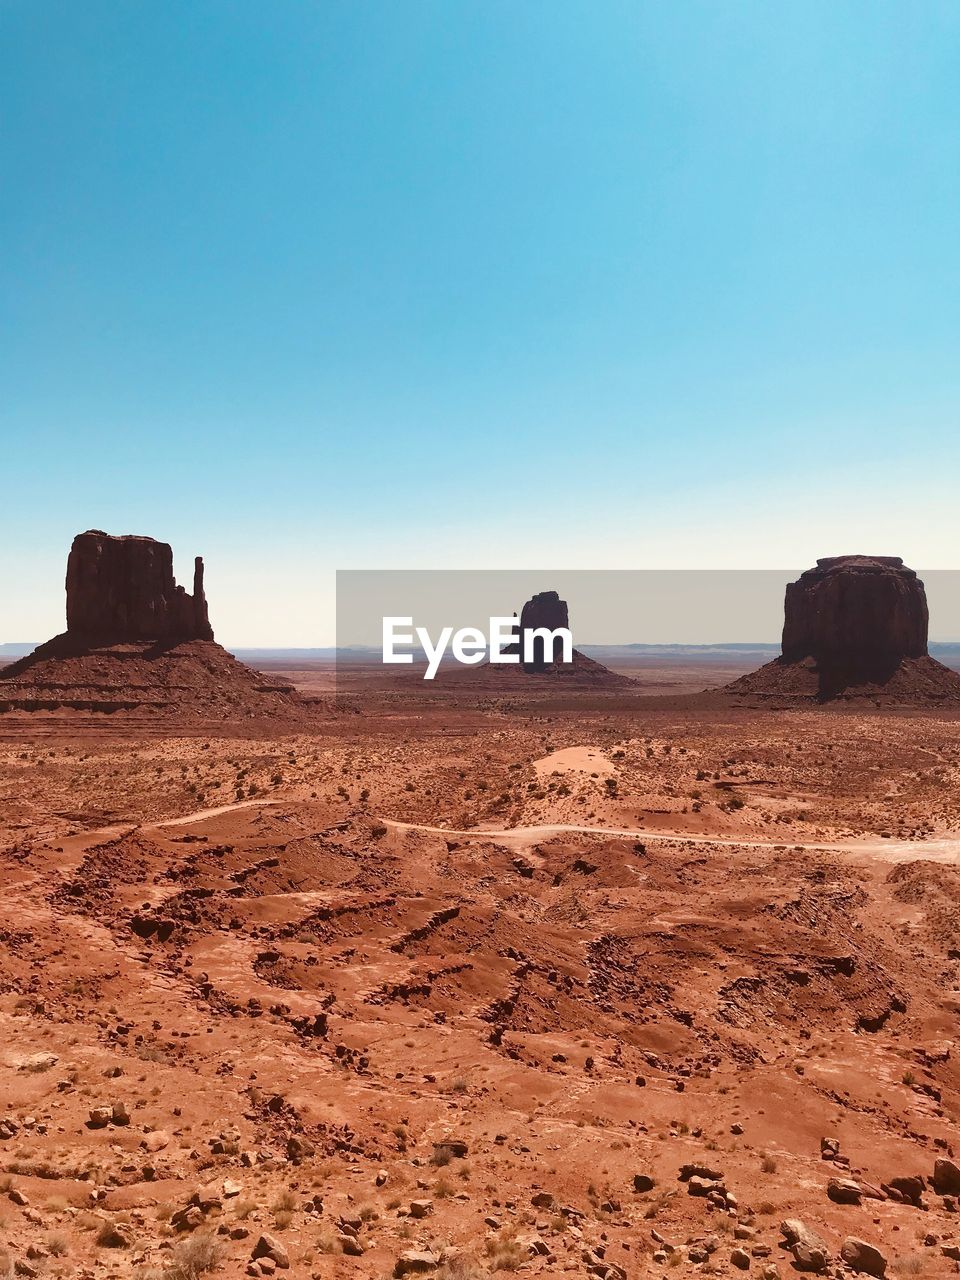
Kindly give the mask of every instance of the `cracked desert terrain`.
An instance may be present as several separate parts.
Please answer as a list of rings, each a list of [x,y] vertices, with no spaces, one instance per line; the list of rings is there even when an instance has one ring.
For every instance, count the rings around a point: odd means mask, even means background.
[[[702,696],[646,697],[642,675],[635,692],[496,694],[452,686],[424,694],[358,676],[343,706],[290,723],[173,726],[145,716],[38,712],[0,716],[0,1241],[0,1275],[82,1277],[233,1275],[479,1277],[495,1271],[609,1277],[879,1272],[896,1277],[955,1273],[960,1252],[960,1071],[954,1042],[960,993],[960,712],[851,706],[778,709]],[[319,668],[284,673],[308,692],[330,690],[330,672]]]

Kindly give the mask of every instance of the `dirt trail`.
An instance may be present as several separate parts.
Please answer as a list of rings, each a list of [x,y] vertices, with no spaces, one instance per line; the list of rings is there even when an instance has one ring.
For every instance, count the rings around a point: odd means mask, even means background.
[[[855,853],[884,858],[891,861],[908,861],[923,858],[955,862],[960,861],[960,837],[947,837],[925,841],[899,841],[895,840],[831,842],[826,843],[785,840],[763,840],[715,836],[639,828],[624,829],[601,826],[566,824],[544,824],[502,829],[477,829],[465,830],[405,822],[383,818],[385,824],[397,830],[414,830],[457,837],[494,839],[499,843],[522,847],[563,834],[594,834],[666,842],[677,842],[724,847],[770,849],[800,848],[813,851]]]
[[[150,828],[164,828],[172,826],[186,825],[194,821],[200,821],[238,810],[249,808],[275,806],[280,802],[276,799],[249,799],[243,801],[239,801],[216,807],[203,809],[176,818],[166,819],[156,823],[148,824]]]
[[[677,842],[728,848],[784,849],[795,848],[820,852],[835,852],[876,857],[895,862],[924,859],[960,864],[960,837],[952,836],[921,840],[880,840],[817,842],[790,840],[762,840],[643,828],[617,828],[604,826],[556,823],[528,825],[505,829],[488,828],[463,829],[409,822],[384,817],[380,819],[390,828],[465,838],[492,839],[507,846],[524,848],[559,835],[574,834],[601,835],[661,842]],[[139,829],[147,831],[187,825],[248,808],[277,807],[281,802],[278,798],[244,800],[212,808],[208,808],[141,826],[119,824],[84,832],[76,837],[86,844],[92,838],[110,837]]]

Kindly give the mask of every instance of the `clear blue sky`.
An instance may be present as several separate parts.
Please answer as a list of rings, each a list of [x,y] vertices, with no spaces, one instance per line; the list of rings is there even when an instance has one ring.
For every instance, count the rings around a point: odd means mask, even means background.
[[[0,468],[0,640],[41,639],[62,627],[62,570],[72,534],[90,526],[171,540],[183,580],[197,551],[206,555],[213,622],[231,643],[329,643],[335,567],[804,567],[820,555],[859,551],[900,554],[919,567],[956,567],[960,528],[960,5],[896,0],[708,0],[312,0],[0,0]]]

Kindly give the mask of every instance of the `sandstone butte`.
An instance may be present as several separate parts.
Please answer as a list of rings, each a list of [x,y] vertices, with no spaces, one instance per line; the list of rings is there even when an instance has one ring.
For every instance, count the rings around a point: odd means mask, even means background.
[[[914,570],[904,565],[899,557],[847,555],[821,559],[786,588],[781,656],[726,687],[736,695],[828,701],[841,697],[869,697],[902,702],[960,700],[960,676],[928,655],[928,608],[924,586]]]
[[[214,641],[204,589],[202,558],[195,558],[192,595],[175,581],[171,545],[143,536],[112,536],[95,529],[76,535],[69,553],[65,583],[67,630],[0,671],[0,713],[119,713],[144,723],[174,719],[183,724],[261,719],[300,719],[308,712],[307,703],[287,681],[270,678],[245,666]]]

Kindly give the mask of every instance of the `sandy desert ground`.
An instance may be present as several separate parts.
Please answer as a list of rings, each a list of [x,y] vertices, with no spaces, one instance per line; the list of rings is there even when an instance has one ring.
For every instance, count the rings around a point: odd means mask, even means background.
[[[954,1044],[960,1000],[960,714],[943,710],[887,711],[871,706],[775,710],[685,696],[704,676],[671,670],[671,698],[564,692],[524,698],[390,687],[359,677],[313,729],[176,730],[99,715],[0,717],[0,1275],[185,1279],[202,1274],[366,1277],[417,1274],[467,1279],[497,1272],[605,1277],[882,1273],[895,1277],[954,1274],[960,1258],[960,1069]],[[313,694],[332,690],[329,670],[288,672]]]

